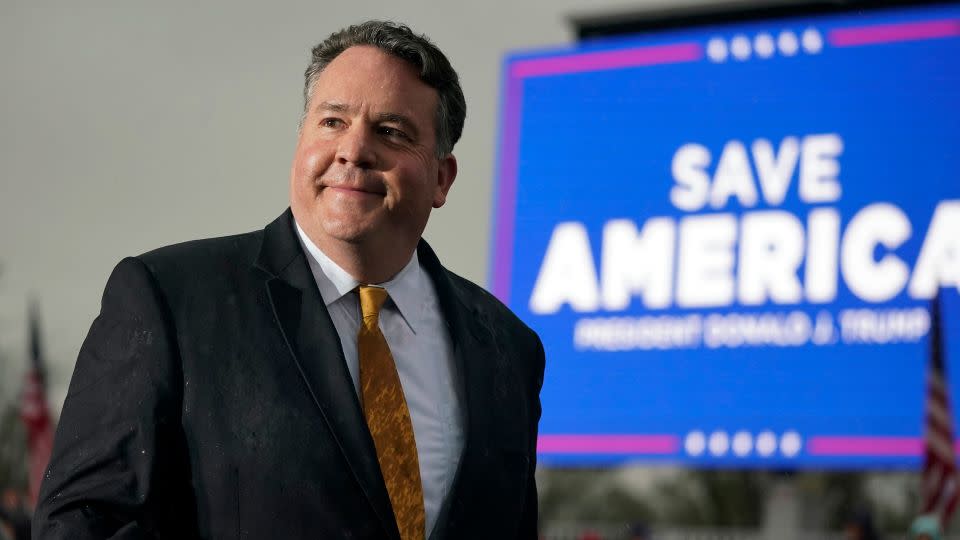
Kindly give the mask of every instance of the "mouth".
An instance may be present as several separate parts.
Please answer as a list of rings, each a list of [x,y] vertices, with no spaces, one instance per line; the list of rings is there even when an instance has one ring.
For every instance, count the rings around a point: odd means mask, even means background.
[[[363,196],[365,195],[382,197],[386,195],[386,189],[382,182],[377,181],[370,179],[353,179],[319,178],[315,181],[318,194],[328,190],[332,192],[348,196]]]
[[[330,185],[328,186],[320,185],[320,192],[329,190],[335,193],[342,194],[348,196],[376,196],[381,197],[385,196],[385,193],[381,191],[377,191],[361,187],[351,186]]]
[[[350,191],[366,193],[375,194],[383,194],[375,190],[364,187],[354,186],[345,186],[328,186],[333,189],[337,189],[346,191]]]

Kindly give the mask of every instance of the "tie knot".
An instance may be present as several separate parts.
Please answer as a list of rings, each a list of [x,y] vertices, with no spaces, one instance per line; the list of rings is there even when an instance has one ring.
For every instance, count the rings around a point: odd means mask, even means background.
[[[382,306],[388,296],[386,289],[374,286],[362,285],[358,287],[360,299],[360,304],[362,317],[365,323],[371,321],[375,324],[378,319],[379,313]]]

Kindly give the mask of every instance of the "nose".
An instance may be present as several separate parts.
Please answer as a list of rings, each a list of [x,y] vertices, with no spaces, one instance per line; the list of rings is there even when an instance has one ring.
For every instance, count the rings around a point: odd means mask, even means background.
[[[377,157],[373,132],[370,127],[361,122],[354,122],[350,127],[341,133],[337,150],[337,161],[342,164],[351,164],[359,168],[367,169],[375,166]]]

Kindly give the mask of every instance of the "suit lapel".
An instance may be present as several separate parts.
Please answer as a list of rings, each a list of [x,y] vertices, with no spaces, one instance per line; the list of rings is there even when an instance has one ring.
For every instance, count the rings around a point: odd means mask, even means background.
[[[348,371],[339,337],[320,294],[294,229],[292,214],[289,209],[265,229],[263,243],[256,265],[270,275],[265,284],[275,317],[298,370],[357,480],[385,530],[391,538],[400,538],[376,455],[376,452]]]
[[[463,401],[465,442],[464,448],[451,489],[444,502],[436,526],[429,539],[434,540],[460,537],[469,531],[456,532],[466,525],[463,520],[469,512],[470,487],[482,484],[484,479],[475,477],[484,470],[476,464],[489,452],[485,441],[490,440],[493,375],[489,359],[496,353],[492,341],[486,331],[487,323],[473,307],[464,302],[455,284],[425,241],[421,240],[418,249],[418,257],[424,269],[432,279],[447,324],[454,350],[455,367]]]

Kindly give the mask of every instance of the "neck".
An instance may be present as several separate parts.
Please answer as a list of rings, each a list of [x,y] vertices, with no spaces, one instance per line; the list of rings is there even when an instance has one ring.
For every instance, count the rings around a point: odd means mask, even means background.
[[[383,283],[395,277],[410,261],[417,246],[382,245],[376,242],[351,243],[334,240],[321,241],[311,237],[311,241],[328,257],[357,281],[363,284],[372,284]]]

